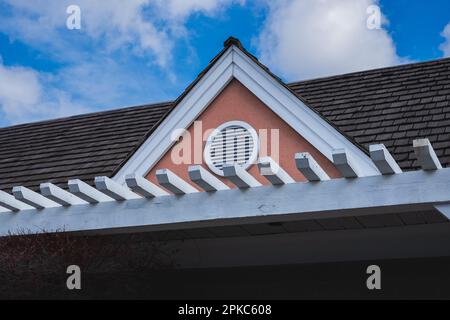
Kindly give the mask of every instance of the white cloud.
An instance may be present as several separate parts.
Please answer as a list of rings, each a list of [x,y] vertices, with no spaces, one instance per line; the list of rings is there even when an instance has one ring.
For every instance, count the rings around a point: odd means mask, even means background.
[[[166,17],[170,17],[172,19],[176,19],[178,20],[183,19],[194,13],[200,13],[208,15],[211,15],[224,8],[232,4],[244,5],[246,0],[157,0],[156,2],[159,8],[160,12],[163,11]]]
[[[445,27],[441,33],[441,36],[445,38],[445,42],[442,43],[439,47],[440,50],[444,52],[443,53],[444,57],[450,57],[450,23],[448,23]]]
[[[39,73],[33,69],[13,66],[5,66],[0,59],[0,109],[6,119],[12,123],[17,123],[42,119],[50,117],[59,117],[81,112],[88,111],[88,109],[72,102],[68,94],[59,89],[48,87],[45,82],[49,80],[47,75]]]
[[[19,41],[43,53],[46,58],[62,66],[51,72],[40,72],[30,68],[6,66],[0,63],[0,110],[4,116],[0,121],[0,125],[7,123],[16,123],[75,114],[102,108],[108,108],[145,103],[155,99],[168,99],[174,97],[164,92],[171,86],[180,86],[180,82],[176,80],[173,61],[173,52],[178,40],[183,39],[183,43],[188,46],[190,31],[184,26],[191,15],[198,14],[213,16],[218,14],[234,3],[243,4],[244,0],[115,0],[102,1],[82,0],[2,0],[9,8],[0,13],[0,32],[7,34],[12,41]],[[77,4],[81,10],[81,30],[70,30],[66,28],[67,6]]]
[[[268,15],[265,25],[257,40],[262,62],[267,64],[276,73],[283,75],[290,80],[297,80],[392,65],[400,63],[404,60],[397,56],[394,42],[385,29],[368,29],[366,24],[368,16],[366,9],[371,5],[378,3],[374,0],[299,0],[295,1],[283,0],[270,3]]]
[[[217,13],[234,3],[243,4],[245,0],[113,0],[104,1],[77,0],[75,3],[81,8],[81,34],[85,35],[98,46],[106,51],[119,50],[127,50],[140,56],[146,56],[153,62],[163,68],[167,67],[172,57],[172,51],[176,40],[189,35],[184,26],[187,17],[197,13],[212,15]],[[5,0],[13,10],[13,15],[9,17],[3,17],[0,21],[0,30],[5,32],[25,42],[41,48],[52,48],[61,59],[70,58],[72,53],[67,49],[77,45],[74,41],[82,42],[87,40],[76,36],[76,32],[65,29],[67,16],[66,9],[69,5],[74,4],[73,0]]]

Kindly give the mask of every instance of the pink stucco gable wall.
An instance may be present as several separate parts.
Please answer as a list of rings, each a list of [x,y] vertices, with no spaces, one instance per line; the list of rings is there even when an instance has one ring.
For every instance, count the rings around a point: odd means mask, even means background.
[[[279,164],[297,181],[306,181],[302,174],[296,169],[294,153],[306,151],[310,153],[327,173],[332,178],[342,177],[331,162],[286,123],[251,92],[237,80],[232,80],[197,119],[197,121],[202,121],[202,136],[206,130],[213,129],[222,124],[228,121],[238,120],[247,122],[258,132],[259,129],[267,129],[270,138],[270,129],[279,129]],[[169,169],[178,175],[186,181],[190,181],[188,174],[188,168],[190,164],[174,164],[171,158],[171,148],[150,171],[147,176],[148,179],[156,183],[155,173],[157,169],[164,168]],[[259,174],[257,166],[253,165],[248,171],[259,181],[266,185],[270,183]],[[194,136],[194,127],[192,124],[187,130],[193,138]],[[218,177],[232,188],[233,186],[226,178]],[[269,140],[268,149],[268,155],[271,155],[272,147]],[[191,164],[194,164],[194,155],[191,153]],[[202,161],[202,166],[208,170],[208,166]],[[205,141],[202,141],[202,152],[205,145]]]

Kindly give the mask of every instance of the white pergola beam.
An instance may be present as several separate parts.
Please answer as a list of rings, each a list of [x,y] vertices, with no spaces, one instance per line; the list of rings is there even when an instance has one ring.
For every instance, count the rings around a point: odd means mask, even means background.
[[[305,177],[309,181],[323,181],[330,180],[330,177],[328,175],[315,160],[308,152],[301,152],[295,154],[295,160],[297,168]]]
[[[192,182],[193,182],[206,192],[211,192],[231,189],[211,173],[199,165],[193,165],[195,166],[190,166],[188,170],[189,176]]]
[[[89,203],[94,204],[101,202],[114,201],[114,199],[99,191],[93,187],[82,181],[78,179],[68,180],[69,191],[78,197]]]
[[[370,156],[372,160],[377,167],[381,174],[386,175],[401,173],[402,171],[398,164],[387,149],[384,144],[376,144],[374,145],[370,145],[369,148]]]
[[[420,165],[423,170],[431,170],[442,169],[442,166],[428,138],[423,139],[419,139],[413,140],[413,148],[416,156]]]
[[[358,174],[356,169],[345,149],[334,149],[332,155],[334,164],[343,177],[348,178],[354,178],[358,177]]]
[[[388,176],[380,175],[351,179],[333,179],[315,184],[309,183],[295,183],[278,186],[269,185],[256,188],[249,188],[246,192],[236,189],[211,193],[199,192],[181,197],[173,196],[160,197],[157,202],[141,199],[127,200],[126,204],[117,201],[100,203],[94,206],[82,205],[43,209],[37,215],[35,210],[24,210],[19,214],[8,212],[0,214],[0,236],[7,235],[11,232],[26,229],[33,233],[49,232],[63,229],[67,232],[91,232],[95,234],[131,233],[135,232],[170,230],[189,228],[241,225],[259,223],[294,221],[328,218],[348,217],[428,210],[435,206],[450,202],[450,169],[441,169],[431,175],[423,170],[407,172]]]
[[[293,178],[274,160],[270,157],[263,157],[258,160],[258,166],[260,174],[266,178],[270,182],[274,185],[280,185],[289,183],[293,183],[295,182]]]
[[[198,192],[198,190],[168,169],[157,169],[156,176],[159,183],[161,185],[168,190],[176,195],[181,195]]]
[[[162,196],[169,195],[169,193],[154,184],[148,180],[142,177],[135,174],[131,174],[126,176],[125,180],[128,187],[134,192],[144,197],[149,198],[157,197]]]
[[[121,201],[140,198],[140,196],[133,192],[127,187],[121,185],[109,178],[105,176],[99,176],[95,178],[95,184],[97,189],[117,201]]]
[[[12,192],[17,200],[21,201],[37,209],[42,209],[46,208],[57,207],[61,205],[45,197],[40,194],[22,186],[17,186],[13,188]]]
[[[235,163],[233,164],[224,164],[223,169],[224,176],[240,189],[244,189],[248,188],[261,186],[261,184],[249,173],[240,166]]]
[[[7,193],[1,190],[0,191],[0,206],[7,209],[12,211],[17,212],[21,210],[33,209],[34,208],[25,203],[16,199],[14,196]]]
[[[86,204],[87,202],[78,197],[71,193],[51,183],[42,183],[40,186],[41,194],[47,198],[63,206],[77,205],[82,204]]]

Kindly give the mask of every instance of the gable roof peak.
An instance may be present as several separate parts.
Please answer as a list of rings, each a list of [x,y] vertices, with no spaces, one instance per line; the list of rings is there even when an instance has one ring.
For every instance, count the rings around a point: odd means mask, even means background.
[[[232,36],[229,36],[224,42],[224,48],[227,48],[233,46],[233,45],[237,47],[242,50],[244,50],[244,46],[243,48],[242,44],[239,39]]]

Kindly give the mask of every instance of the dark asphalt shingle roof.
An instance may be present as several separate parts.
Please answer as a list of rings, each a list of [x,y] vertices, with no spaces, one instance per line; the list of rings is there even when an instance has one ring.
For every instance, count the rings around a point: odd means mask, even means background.
[[[361,72],[287,84],[289,88],[297,94],[310,106],[363,148],[373,143],[384,143],[404,170],[416,169],[415,159],[412,149],[412,140],[421,137],[429,137],[444,167],[450,165],[450,58],[434,61]],[[14,186],[22,185],[37,189],[41,182],[52,182],[64,187],[69,178],[79,178],[91,183],[94,177],[100,175],[113,176],[172,108],[173,102],[162,103],[121,109],[15,126],[0,129],[0,189],[8,191]]]
[[[429,138],[443,166],[449,166],[450,162],[450,58],[439,60],[360,72],[288,84],[290,88],[305,99],[309,106],[315,109],[356,142],[368,149],[368,144],[379,143],[384,143],[402,168],[406,170],[418,169],[412,146],[412,140],[418,138]]]
[[[156,104],[95,113],[54,120],[14,126],[0,129],[0,189],[9,191],[13,186],[22,185],[37,189],[40,183],[48,181],[64,187],[69,178],[80,178],[92,184],[94,176],[104,175],[112,176],[114,172],[145,138],[148,133],[171,108],[171,103]]]

